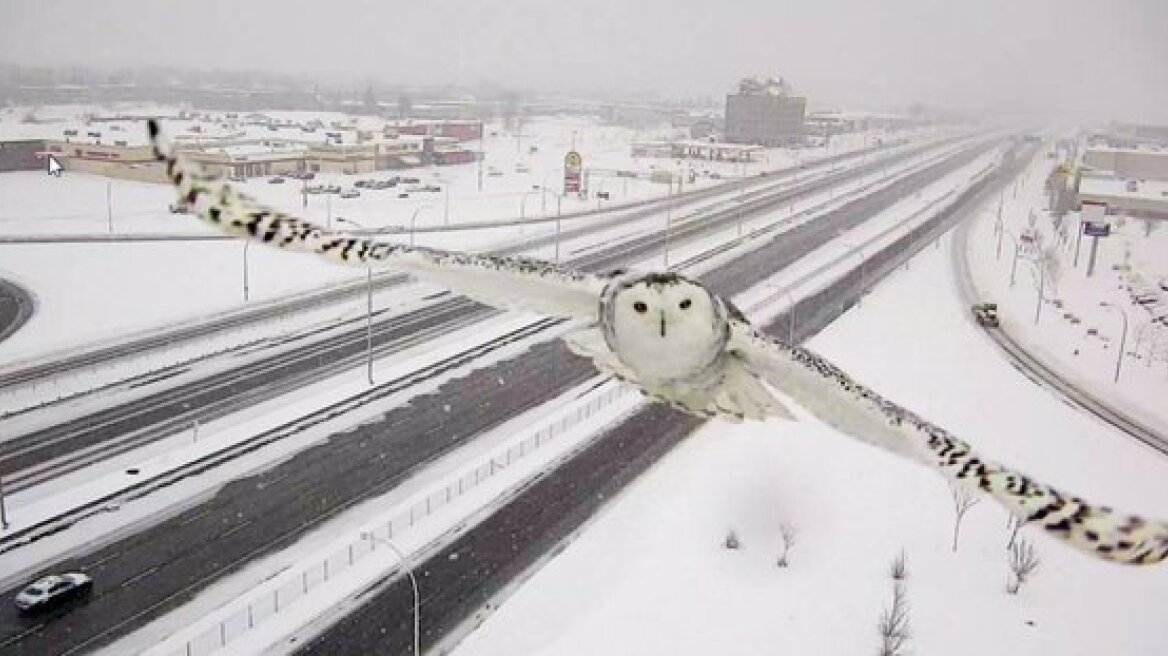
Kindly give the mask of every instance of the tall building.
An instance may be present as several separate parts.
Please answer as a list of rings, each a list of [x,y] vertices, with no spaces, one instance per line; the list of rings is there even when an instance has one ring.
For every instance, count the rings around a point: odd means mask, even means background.
[[[801,142],[804,132],[804,122],[806,110],[806,98],[794,95],[789,85],[781,78],[770,78],[763,80],[748,77],[740,82],[738,93],[727,95],[725,124],[726,128],[725,140],[734,143],[750,143],[771,146]]]

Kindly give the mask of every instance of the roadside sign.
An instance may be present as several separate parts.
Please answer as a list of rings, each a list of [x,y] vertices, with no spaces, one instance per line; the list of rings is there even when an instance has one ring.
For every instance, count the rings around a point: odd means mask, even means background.
[[[1083,234],[1087,236],[1096,237],[1108,237],[1110,234],[1110,224],[1103,222],[1083,222]]]
[[[580,154],[574,150],[569,152],[565,155],[564,162],[564,193],[575,193],[581,191],[582,163],[582,158]]]

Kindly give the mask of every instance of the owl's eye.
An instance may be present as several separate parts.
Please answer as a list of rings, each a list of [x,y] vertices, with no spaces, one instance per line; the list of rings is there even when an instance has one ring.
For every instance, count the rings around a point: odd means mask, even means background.
[[[634,310],[639,313],[645,313],[647,310],[647,306],[644,302],[638,301],[633,304]]]
[[[679,304],[679,308],[684,310],[689,308],[692,304],[691,300],[687,298],[682,300]]]

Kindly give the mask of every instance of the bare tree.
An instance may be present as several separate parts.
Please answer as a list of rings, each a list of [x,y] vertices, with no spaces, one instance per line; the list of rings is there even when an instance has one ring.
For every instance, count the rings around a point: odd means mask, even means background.
[[[1009,553],[1009,563],[1010,571],[1006,589],[1009,594],[1016,594],[1020,588],[1034,572],[1041,562],[1034,547],[1024,538],[1023,538],[1016,541],[1011,547]]]
[[[964,515],[968,510],[979,502],[980,498],[976,496],[972,493],[963,485],[955,483],[950,483],[950,488],[955,510],[955,520],[952,545],[952,551],[956,552],[957,548],[960,526]]]
[[[902,582],[907,579],[907,564],[906,555],[903,547],[895,559],[894,559],[890,567],[890,576],[895,581]]]
[[[780,526],[780,530],[783,543],[783,550],[778,560],[777,565],[784,568],[788,566],[788,558],[789,550],[797,543],[798,529],[791,524],[784,522]]]
[[[1011,513],[1008,517],[1007,529],[1010,536],[1007,545],[1007,549],[1013,548],[1019,531],[1024,522],[1021,518]]]
[[[893,602],[891,608],[885,610],[882,614],[878,625],[881,641],[880,656],[901,656],[911,636],[909,617],[909,606],[905,589],[902,583],[895,582],[893,586]]]
[[[726,549],[735,550],[741,548],[741,543],[736,533],[733,529],[730,529],[724,540],[724,546]]]

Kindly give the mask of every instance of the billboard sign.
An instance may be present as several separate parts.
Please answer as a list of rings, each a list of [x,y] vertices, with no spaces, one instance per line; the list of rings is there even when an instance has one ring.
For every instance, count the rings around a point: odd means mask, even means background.
[[[564,193],[577,193],[581,191],[582,183],[582,158],[580,154],[574,150],[569,152],[565,155],[564,162],[564,184],[563,189]]]

